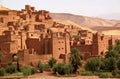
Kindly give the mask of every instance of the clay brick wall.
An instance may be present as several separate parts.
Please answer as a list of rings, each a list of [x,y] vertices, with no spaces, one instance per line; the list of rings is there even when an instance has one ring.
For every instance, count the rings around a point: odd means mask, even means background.
[[[22,63],[20,64],[24,64],[31,65],[31,63],[35,66],[36,66],[39,60],[44,63],[47,63],[48,61],[52,56],[51,54],[45,55],[39,55],[29,54],[25,54],[24,56],[24,60],[19,61]]]
[[[93,50],[92,54],[93,52],[93,56],[100,56],[104,55],[107,50],[107,49],[109,45],[109,36],[105,35],[101,35],[98,34],[94,35],[93,36],[93,45],[92,46]]]
[[[27,49],[34,49],[36,51],[34,52],[40,53],[41,52],[40,49],[41,49],[40,46],[41,48],[39,39],[30,38],[26,40],[26,43]]]
[[[83,41],[84,39],[85,45],[89,45],[93,43],[92,42],[93,34],[87,30],[80,30],[79,29],[78,34]]]
[[[28,49],[34,49],[34,51],[38,54],[52,54],[52,46],[51,39],[47,38],[49,39],[41,39],[41,40],[33,38],[30,38],[26,40],[27,48]]]
[[[6,36],[2,35],[0,37],[0,42],[4,42],[10,40],[10,38]]]
[[[9,11],[4,10],[0,10],[0,15],[8,15],[8,13]]]
[[[10,53],[17,53],[18,49],[18,47],[17,43],[13,42],[14,43],[10,43],[10,47],[9,50],[10,48]]]
[[[53,38],[52,44],[53,42],[53,49],[52,47],[53,51],[53,56],[57,59],[59,59],[60,55],[61,54],[65,54],[65,43],[64,39],[59,39]]]
[[[7,54],[3,54],[1,60],[1,66],[3,67],[7,67],[5,66],[9,63],[8,62],[12,61],[12,55],[8,53]]]
[[[16,15],[16,17],[18,13],[17,12],[19,11],[12,10],[10,11],[8,11],[8,15]]]
[[[0,16],[1,22],[0,20],[1,26],[7,26],[8,21],[9,21],[7,16],[1,15]]]
[[[59,36],[54,36],[57,34],[53,34],[52,41],[52,47],[53,57],[55,57],[57,59],[62,59],[64,60],[64,56],[63,58],[61,58],[61,55],[65,55],[63,56],[68,55],[66,54],[70,53],[70,46],[69,42],[70,44],[69,39],[66,35],[66,38],[65,37],[65,36],[64,36],[60,38],[57,37]],[[65,42],[65,40],[66,40],[66,41]]]
[[[50,38],[44,38],[46,39],[41,39],[41,50],[40,54],[52,54],[52,39]]]
[[[4,42],[6,43],[1,43],[0,46],[0,50],[4,52],[4,51],[8,53],[17,53],[18,48],[17,47],[16,43],[12,42],[13,43],[8,43]]]
[[[115,44],[115,40],[116,40],[120,39],[120,36],[118,35],[112,35],[110,36],[109,45],[114,45]]]
[[[0,42],[0,50],[1,52],[5,52],[10,53],[10,45],[2,42],[1,44]]]
[[[92,55],[92,45],[74,45],[76,46],[71,46],[71,49],[75,47],[76,48],[78,48],[83,57],[84,61],[85,60],[91,57]]]

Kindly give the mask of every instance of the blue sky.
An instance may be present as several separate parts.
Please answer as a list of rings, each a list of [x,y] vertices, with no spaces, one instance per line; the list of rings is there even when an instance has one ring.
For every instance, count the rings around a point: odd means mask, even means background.
[[[114,18],[116,16],[116,18],[118,18],[117,15],[118,17],[120,14],[120,0],[0,0],[0,4],[2,4],[2,5],[10,8],[11,9],[15,9],[19,10],[25,7],[23,6],[26,4],[28,4],[36,7],[37,11],[38,10],[44,9],[47,10],[51,12],[60,13],[70,13],[80,15],[90,16],[99,17],[103,17],[103,18],[107,16],[108,16],[109,19],[109,16],[112,17],[111,15],[113,15]]]

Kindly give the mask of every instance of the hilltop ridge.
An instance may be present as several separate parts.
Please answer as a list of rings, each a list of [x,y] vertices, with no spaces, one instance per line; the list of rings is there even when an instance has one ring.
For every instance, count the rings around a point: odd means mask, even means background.
[[[53,18],[54,19],[65,20],[69,20],[81,26],[90,28],[94,28],[94,29],[98,27],[112,27],[118,23],[120,22],[120,21],[112,20],[103,19],[99,18],[91,17],[79,15],[77,15],[66,13],[51,13],[51,15]]]
[[[10,9],[2,5],[0,5],[0,10],[10,10]]]

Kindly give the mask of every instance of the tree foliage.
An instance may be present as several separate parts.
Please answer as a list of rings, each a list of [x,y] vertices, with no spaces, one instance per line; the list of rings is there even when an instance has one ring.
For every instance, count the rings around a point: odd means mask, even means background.
[[[104,58],[101,58],[101,60],[98,58],[91,58],[87,60],[85,69],[95,72],[93,71],[100,71],[98,70],[107,71],[112,71],[114,75],[116,73],[116,69],[117,71],[119,69],[120,71],[120,40],[116,40],[114,45],[110,45],[108,48],[108,52],[107,50],[106,54]]]
[[[116,69],[116,59],[113,57],[108,57],[110,58],[105,58],[104,62],[104,66],[105,70],[111,71]]]
[[[42,61],[38,61],[38,62],[37,66],[41,74],[42,72],[43,74],[44,67],[42,63],[40,62]]]
[[[82,63],[81,62],[81,55],[78,49],[76,48],[72,48],[70,53],[70,57],[69,58],[70,64],[72,64],[74,68],[74,72],[76,72],[79,67],[79,65],[80,67]]]
[[[11,63],[13,62],[9,62],[7,67],[6,70],[7,73],[11,73],[11,74],[16,72],[17,70],[16,66],[13,64]]]
[[[55,74],[57,73],[61,75],[70,74],[74,73],[73,72],[73,66],[70,64],[65,64],[57,63],[59,64],[55,64],[53,67],[53,70]]]
[[[51,69],[55,63],[56,65],[57,60],[55,58],[51,57],[49,61],[48,60],[48,64],[50,65]]]
[[[0,68],[0,76],[5,76],[5,72],[6,73],[4,68]]]
[[[120,71],[120,58],[117,62],[117,67]]]
[[[27,66],[23,67],[22,66],[21,70],[24,76],[26,76],[34,74],[37,72],[35,68]]]
[[[93,72],[98,71],[100,69],[101,65],[101,59],[97,57],[93,57],[95,58],[91,58],[87,60],[85,69],[88,70],[92,71]]]
[[[113,57],[117,59],[119,58],[119,53],[113,50],[109,51],[107,51],[105,57],[106,58]]]
[[[120,55],[120,40],[116,40],[115,43],[114,47],[113,48],[114,51],[119,53]]]

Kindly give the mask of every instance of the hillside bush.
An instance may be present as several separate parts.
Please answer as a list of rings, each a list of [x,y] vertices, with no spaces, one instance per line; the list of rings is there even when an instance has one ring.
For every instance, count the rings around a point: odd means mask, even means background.
[[[116,69],[117,68],[116,64],[117,65],[116,61],[114,57],[108,57],[110,58],[105,58],[104,63],[104,69],[108,71],[112,71]]]
[[[79,50],[77,49],[79,48],[72,48],[70,54],[69,55],[69,59],[70,65],[71,63],[74,69],[73,72],[76,73],[79,68],[82,64],[81,60],[82,58],[82,56]]]
[[[44,65],[40,62],[42,61],[38,61],[37,68],[39,69],[40,73],[43,73],[44,67]]]
[[[64,67],[65,74],[72,74],[73,73],[73,69],[74,69],[72,65],[70,64],[65,64]]]
[[[31,75],[36,73],[37,71],[34,67],[24,66],[26,67],[22,67],[21,70],[21,71],[25,77],[26,76]]]
[[[57,60],[55,58],[51,57],[49,61],[48,60],[48,64],[50,65],[51,69],[55,63],[56,65]]]
[[[38,71],[36,69],[32,67],[31,70],[31,74],[34,74]]]
[[[120,71],[120,58],[117,63],[117,67]]]
[[[98,71],[100,70],[101,64],[101,59],[96,57],[92,58],[91,58],[87,60],[86,64],[85,69],[93,72]]]
[[[0,68],[0,76],[5,76],[5,72],[6,73],[4,68]]]
[[[16,66],[12,64],[11,64],[7,66],[6,71],[6,72],[11,74],[16,72],[17,70]]]
[[[59,63],[53,66],[53,68],[54,74],[59,73],[57,74],[63,75],[68,74],[72,74],[73,72],[73,66],[70,64],[63,64]]]
[[[30,67],[22,67],[21,70],[24,76],[27,76],[32,74],[31,69]]]

